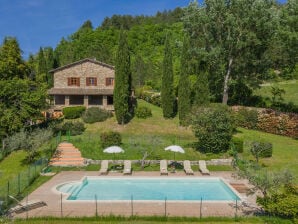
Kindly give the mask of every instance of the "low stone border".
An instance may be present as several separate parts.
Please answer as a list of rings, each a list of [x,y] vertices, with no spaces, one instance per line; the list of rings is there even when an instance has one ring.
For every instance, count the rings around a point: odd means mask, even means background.
[[[209,165],[231,165],[232,161],[232,159],[212,159],[210,160],[206,160],[206,164]],[[103,160],[99,160],[85,159],[85,163],[88,164],[97,164],[97,165],[101,164],[101,161]],[[159,164],[160,162],[160,160],[145,160],[145,164]],[[109,160],[110,163],[112,163],[112,162],[116,164],[123,164],[124,160]],[[190,161],[191,165],[199,165],[199,161]],[[130,161],[134,164],[141,163],[141,160],[132,160]],[[183,161],[177,161],[175,162],[183,164]],[[168,160],[168,164],[169,163],[173,162],[173,160]]]

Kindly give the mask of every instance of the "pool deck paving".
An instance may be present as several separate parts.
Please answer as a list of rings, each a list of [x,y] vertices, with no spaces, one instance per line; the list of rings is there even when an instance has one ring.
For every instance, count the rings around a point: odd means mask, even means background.
[[[100,176],[98,171],[64,171],[57,174],[51,179],[38,188],[22,201],[24,204],[31,201],[40,200],[45,202],[46,206],[39,207],[28,211],[24,211],[20,213],[13,213],[12,216],[18,218],[51,216],[60,217],[71,217],[103,215],[106,216],[111,214],[116,215],[129,216],[133,215],[148,216],[186,216],[190,217],[229,216],[237,216],[250,215],[258,209],[255,203],[255,199],[256,195],[252,195],[248,196],[244,193],[237,193],[241,197],[241,201],[237,201],[237,210],[236,207],[236,201],[207,201],[203,201],[201,206],[200,201],[194,201],[190,202],[184,201],[152,201],[148,202],[144,201],[95,201],[70,201],[66,200],[68,196],[56,190],[57,185],[62,184],[67,182],[80,181],[86,176],[92,176],[108,178],[119,177],[127,178],[122,173],[116,172],[109,172],[109,174]],[[211,172],[211,176],[202,176],[200,172],[196,172],[191,176],[186,176],[182,170],[175,173],[171,173],[167,176],[162,176],[162,178],[185,177],[185,178],[202,177],[221,177],[226,182],[237,186],[241,185],[241,189],[249,184],[244,180],[239,180],[234,178],[231,172]],[[143,172],[139,171],[133,173],[130,177],[160,177],[160,172]]]

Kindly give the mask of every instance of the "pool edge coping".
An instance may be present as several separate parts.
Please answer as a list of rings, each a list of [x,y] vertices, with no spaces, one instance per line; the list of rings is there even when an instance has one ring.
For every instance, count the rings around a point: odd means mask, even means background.
[[[67,200],[67,198],[72,194],[70,193],[65,193],[58,190],[57,189],[58,186],[61,186],[66,184],[75,183],[82,183],[86,178],[93,179],[163,179],[166,177],[162,176],[157,177],[139,176],[116,176],[118,177],[113,176],[107,177],[109,176],[90,176],[86,175],[81,178],[77,181],[67,181],[60,184],[56,185],[50,190],[57,195],[62,195],[62,199],[64,203],[88,203],[96,201],[94,200]],[[172,179],[218,179],[228,186],[231,191],[240,199],[238,200],[203,200],[205,204],[206,203],[224,203],[233,202],[237,201],[242,202],[246,201],[246,197],[243,196],[232,187],[225,179],[226,178],[210,176],[196,177],[188,176],[182,177],[178,177],[170,176],[172,177],[167,177],[165,178]],[[200,200],[167,200],[167,203],[196,203],[200,202]],[[134,203],[164,203],[165,200],[133,200]],[[131,200],[100,200],[100,203],[126,203],[131,202]]]

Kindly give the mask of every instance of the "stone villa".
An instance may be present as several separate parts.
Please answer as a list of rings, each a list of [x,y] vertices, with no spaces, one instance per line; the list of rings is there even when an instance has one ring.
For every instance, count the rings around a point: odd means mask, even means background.
[[[50,71],[53,75],[54,87],[48,90],[48,95],[53,96],[52,107],[53,111],[58,111],[65,107],[82,105],[88,107],[92,107],[97,106],[109,110],[114,110],[113,101],[114,79],[115,75],[113,66],[100,62],[95,59],[87,58],[58,68]]]

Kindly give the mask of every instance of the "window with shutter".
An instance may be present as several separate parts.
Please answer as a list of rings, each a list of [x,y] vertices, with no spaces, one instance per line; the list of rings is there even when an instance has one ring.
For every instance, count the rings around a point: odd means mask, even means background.
[[[114,78],[112,78],[108,77],[110,78],[106,78],[106,86],[114,86]]]
[[[68,80],[68,86],[80,86],[80,78],[74,77],[69,77]]]
[[[89,86],[97,86],[97,78],[95,77],[87,77],[86,80],[86,85]]]

